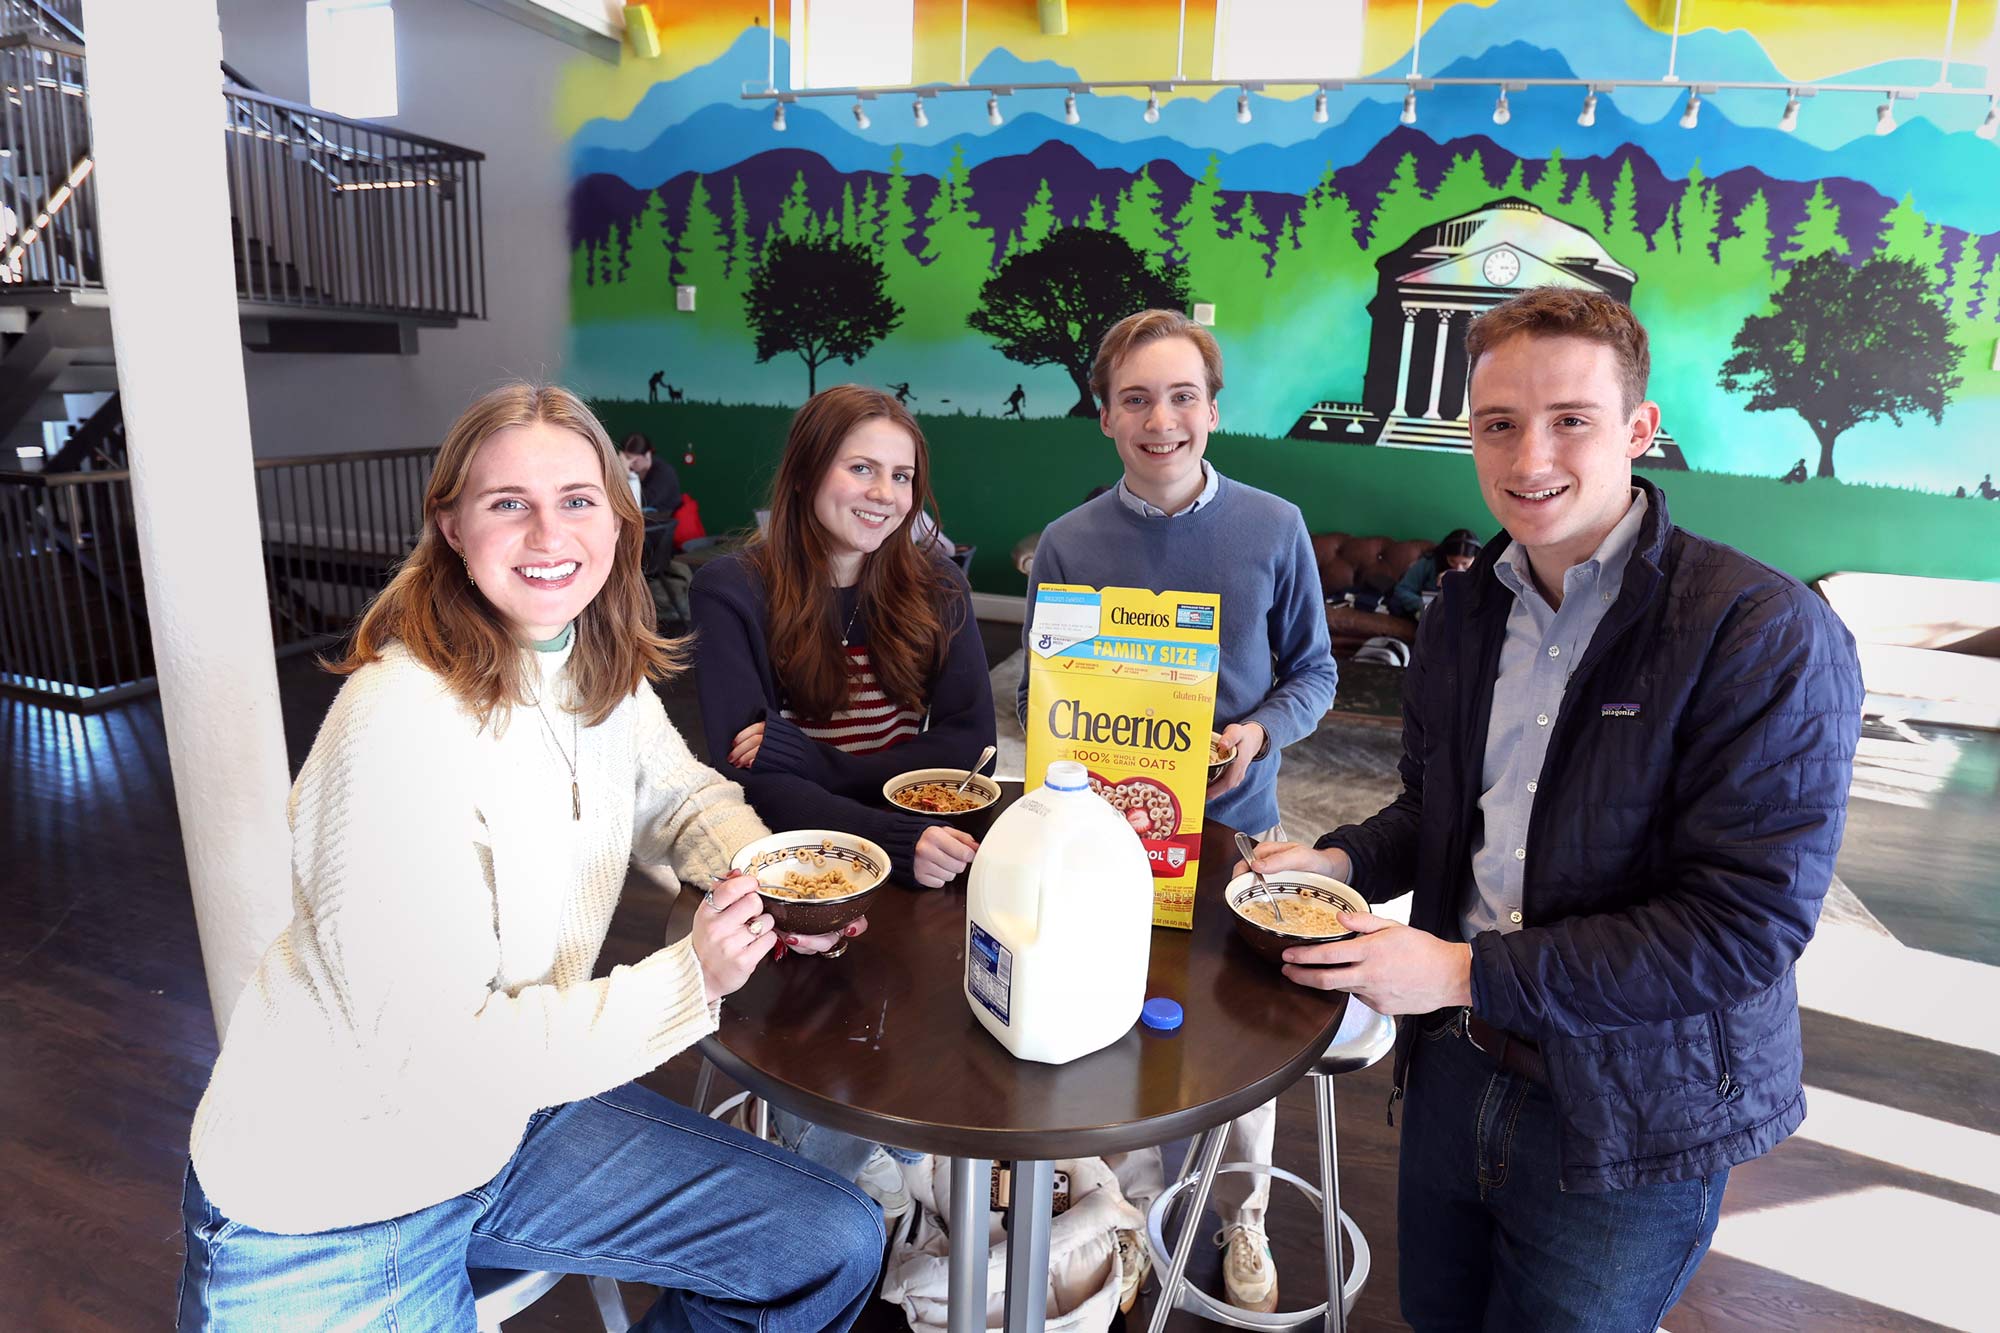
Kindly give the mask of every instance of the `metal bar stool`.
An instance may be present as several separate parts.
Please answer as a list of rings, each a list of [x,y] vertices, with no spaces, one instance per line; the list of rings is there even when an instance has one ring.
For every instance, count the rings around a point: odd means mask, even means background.
[[[1189,1149],[1177,1181],[1159,1195],[1149,1212],[1148,1237],[1161,1286],[1151,1314],[1150,1333],[1163,1333],[1169,1315],[1178,1308],[1242,1330],[1278,1330],[1296,1328],[1321,1320],[1327,1333],[1345,1333],[1347,1314],[1370,1274],[1370,1252],[1365,1236],[1339,1205],[1334,1078],[1372,1066],[1394,1047],[1395,1021],[1350,998],[1346,1015],[1332,1042],[1307,1073],[1314,1090],[1318,1138],[1320,1187],[1316,1189],[1298,1176],[1273,1165],[1220,1162],[1229,1129],[1228,1123],[1205,1132]],[[1225,1173],[1263,1174],[1298,1187],[1320,1210],[1330,1300],[1300,1311],[1265,1314],[1242,1310],[1215,1299],[1189,1282],[1185,1274],[1216,1175]],[[1163,1230],[1178,1198],[1191,1190],[1186,1223],[1170,1254]],[[1342,1265],[1343,1235],[1352,1257],[1351,1266]]]
[[[473,1268],[468,1271],[475,1299],[475,1320],[478,1333],[500,1333],[503,1321],[523,1311],[550,1291],[565,1276],[560,1273]],[[589,1275],[587,1279],[606,1333],[625,1333],[630,1324],[616,1280],[607,1276]]]

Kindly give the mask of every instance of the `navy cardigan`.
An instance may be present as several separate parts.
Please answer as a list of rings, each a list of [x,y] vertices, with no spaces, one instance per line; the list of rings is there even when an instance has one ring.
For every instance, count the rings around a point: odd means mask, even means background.
[[[1540,1043],[1560,1119],[1561,1187],[1600,1190],[1704,1175],[1767,1152],[1803,1120],[1802,1059],[1794,964],[1813,934],[1841,840],[1864,694],[1852,637],[1823,601],[1791,577],[1670,524],[1663,494],[1640,478],[1650,503],[1623,586],[1570,680],[1539,781],[1526,844],[1523,930],[1482,933],[1472,941],[1472,1010],[1492,1024]],[[1384,811],[1322,838],[1354,859],[1356,886],[1374,899],[1414,889],[1411,924],[1452,940],[1465,896],[1496,663],[1513,599],[1492,571],[1509,538],[1491,540],[1468,577],[1444,580],[1440,600],[1424,618],[1404,687],[1403,793]],[[1402,1089],[1414,1023],[1399,1038],[1395,1087]]]
[[[877,753],[852,755],[810,737],[779,713],[786,698],[770,657],[767,604],[761,578],[739,553],[704,564],[692,583],[690,600],[695,639],[697,689],[711,767],[741,785],[758,815],[775,831],[803,828],[833,829],[870,838],[889,852],[898,877],[910,879],[916,841],[936,820],[886,808],[881,789],[891,777],[916,768],[969,766],[996,736],[996,721],[985,654],[963,574],[940,559],[957,593],[958,607],[946,609],[946,624],[962,616],[938,675],[929,683],[927,727],[918,734]],[[745,726],[762,721],[765,735],[749,770],[728,763],[733,739]],[[847,637],[850,644],[869,643],[866,612],[857,616]]]

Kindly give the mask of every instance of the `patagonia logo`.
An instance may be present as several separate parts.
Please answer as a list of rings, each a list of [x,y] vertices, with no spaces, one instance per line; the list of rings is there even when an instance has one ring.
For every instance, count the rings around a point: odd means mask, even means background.
[[[1616,702],[1603,704],[1600,709],[1600,717],[1607,718],[1628,718],[1640,716],[1641,704],[1634,702]]]

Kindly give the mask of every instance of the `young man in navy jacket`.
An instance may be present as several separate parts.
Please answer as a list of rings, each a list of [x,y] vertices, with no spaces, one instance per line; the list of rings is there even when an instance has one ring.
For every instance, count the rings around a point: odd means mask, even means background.
[[[1271,843],[1256,855],[1262,869],[1310,868],[1351,882],[1374,902],[1414,891],[1410,925],[1352,915],[1353,939],[1288,950],[1286,974],[1301,985],[1349,991],[1384,1013],[1402,1014],[1391,1103],[1405,1099],[1398,1203],[1402,1313],[1416,1329],[1655,1330],[1712,1239],[1728,1168],[1770,1150],[1805,1116],[1794,964],[1813,933],[1840,842],[1864,693],[1851,637],[1823,602],[1792,578],[1670,523],[1663,493],[1630,471],[1659,428],[1659,407],[1645,400],[1648,337],[1629,309],[1597,291],[1543,286],[1492,309],[1468,333],[1472,451],[1483,496],[1504,530],[1424,618],[1404,689],[1403,791],[1387,809],[1305,846]]]

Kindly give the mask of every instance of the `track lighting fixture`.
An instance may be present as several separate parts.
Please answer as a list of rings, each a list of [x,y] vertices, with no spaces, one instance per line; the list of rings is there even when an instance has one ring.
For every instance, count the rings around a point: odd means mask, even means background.
[[[1886,93],[1884,101],[1879,104],[1876,110],[1877,119],[1874,132],[1878,135],[1886,135],[1893,132],[1897,127],[1894,111],[1894,93]]]
[[[1796,132],[1800,106],[1800,98],[1794,93],[1788,97],[1777,128],[1786,133]]]
[[[1247,124],[1251,122],[1252,116],[1247,90],[1238,95],[1235,117],[1238,124]]]
[[[987,104],[987,118],[990,125],[997,127],[1003,124],[1004,118],[1000,109],[997,94],[990,94]]]
[[[1417,100],[1416,93],[1413,89],[1405,93],[1399,118],[1400,123],[1404,125],[1415,125],[1417,121]]]
[[[1595,90],[1588,92],[1577,120],[1578,125],[1586,128],[1593,127],[1596,122],[1598,97]]]
[[[1493,123],[1504,126],[1511,121],[1511,112],[1507,95],[1504,86],[1497,99],[1492,116]]]
[[[1160,118],[1160,108],[1157,93],[1149,94],[1145,108],[1142,114],[1142,120],[1148,124],[1156,124]]]
[[[1697,126],[1702,100],[1698,91],[1691,90],[1688,101],[1683,113],[1678,122],[1681,128],[1691,130]]]
[[[857,99],[852,108],[852,113],[859,129],[864,131],[870,128],[872,123],[861,100]],[[917,106],[921,112],[921,102]]]
[[[1074,126],[1080,123],[1080,119],[1075,91],[1071,91],[1065,96],[1063,117],[1065,124]]]
[[[786,128],[786,117],[785,106],[782,101],[777,101],[774,105],[771,123],[771,127],[774,132],[783,132]]]
[[[1329,120],[1327,92],[1321,88],[1315,95],[1312,117],[1315,124],[1326,124]]]
[[[913,102],[913,118],[916,126],[920,128],[928,127],[929,123],[928,116],[921,97],[917,97]]]

